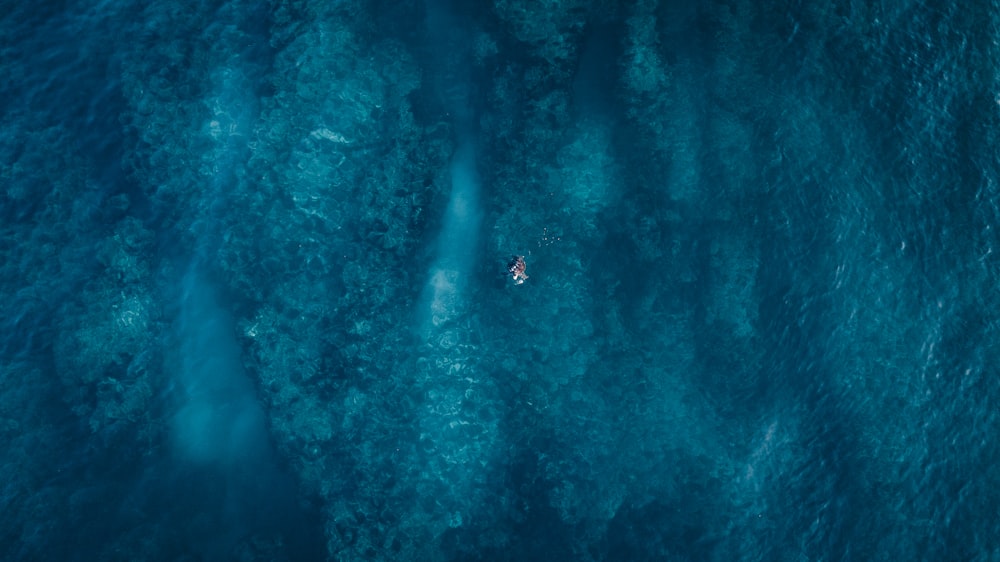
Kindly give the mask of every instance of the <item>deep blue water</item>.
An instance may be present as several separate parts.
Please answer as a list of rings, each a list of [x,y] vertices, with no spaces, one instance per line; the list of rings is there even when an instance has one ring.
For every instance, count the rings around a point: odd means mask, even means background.
[[[996,225],[1000,223],[1000,3],[670,2],[384,1],[303,3],[276,0],[219,3],[11,2],[0,14],[0,328],[0,558],[14,560],[1000,560],[1000,306]],[[514,256],[524,256],[526,280],[506,272]]]

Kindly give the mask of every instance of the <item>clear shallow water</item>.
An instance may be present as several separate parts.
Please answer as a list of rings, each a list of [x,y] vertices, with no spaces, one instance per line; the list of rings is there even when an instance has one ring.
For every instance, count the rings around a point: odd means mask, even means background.
[[[763,560],[998,559],[996,320],[997,96],[996,6],[951,7],[708,3],[693,9],[648,1],[627,6],[565,2],[539,13],[514,1],[470,8],[451,3],[338,3],[324,7],[264,2],[199,5],[64,4],[10,9],[1,21],[2,130],[0,428],[4,439],[0,544],[11,559]],[[502,272],[512,255],[525,255],[529,280],[518,286]]]

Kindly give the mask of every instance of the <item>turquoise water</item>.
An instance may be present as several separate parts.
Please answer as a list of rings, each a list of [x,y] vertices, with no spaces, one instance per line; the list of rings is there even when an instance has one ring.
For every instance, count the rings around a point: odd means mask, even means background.
[[[671,2],[398,1],[304,3],[275,1],[217,3],[48,2],[7,6],[0,17],[0,173],[0,554],[20,560],[1000,560],[1000,378],[998,267],[1000,85],[999,4],[706,1],[693,7]],[[528,278],[518,285],[506,269],[513,256],[524,256]]]

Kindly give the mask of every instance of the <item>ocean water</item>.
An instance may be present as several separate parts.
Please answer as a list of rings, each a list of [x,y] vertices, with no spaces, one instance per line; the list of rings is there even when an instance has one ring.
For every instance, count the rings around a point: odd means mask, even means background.
[[[0,471],[0,560],[548,560],[1000,560],[1000,258],[993,256],[1000,214],[1000,3],[731,1],[335,1],[250,0],[225,2],[7,2],[0,21]],[[524,256],[527,279],[517,284],[506,269],[513,256]]]

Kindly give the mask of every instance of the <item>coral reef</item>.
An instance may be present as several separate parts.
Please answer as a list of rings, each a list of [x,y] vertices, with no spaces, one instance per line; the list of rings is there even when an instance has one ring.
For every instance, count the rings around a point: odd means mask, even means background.
[[[998,210],[997,14],[991,7],[728,1],[368,2],[259,2],[72,5],[61,15],[19,5],[0,18],[6,111],[0,119],[0,434],[7,445],[0,466],[0,545],[15,559],[276,560],[586,560],[996,557],[998,476],[987,468],[998,453],[994,247]]]

